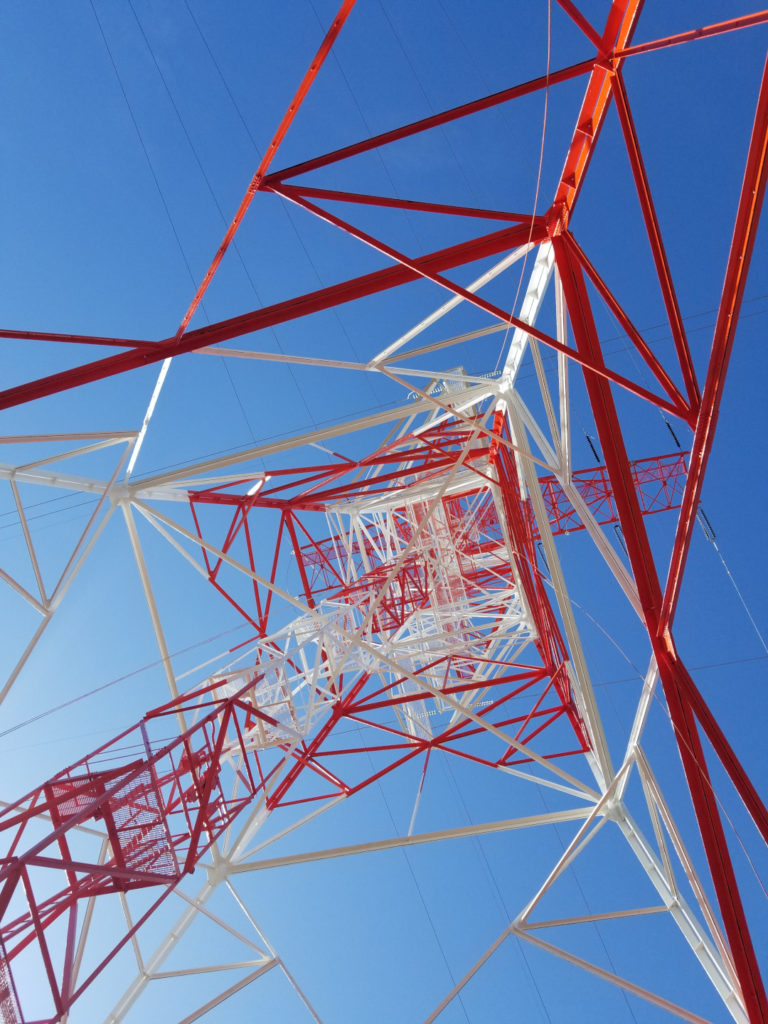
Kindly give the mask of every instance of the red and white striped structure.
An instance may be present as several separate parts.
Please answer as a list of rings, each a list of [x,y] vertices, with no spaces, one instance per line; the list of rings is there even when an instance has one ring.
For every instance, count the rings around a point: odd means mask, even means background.
[[[152,981],[184,970],[164,964],[217,889],[265,866],[258,834],[285,813],[290,831],[409,763],[419,765],[420,781],[408,836],[319,851],[319,859],[494,831],[571,824],[571,840],[517,914],[427,1018],[436,1019],[509,936],[516,937],[687,1021],[704,1019],[665,995],[539,936],[543,928],[664,913],[735,1022],[768,1022],[768,1001],[704,749],[705,741],[768,844],[767,809],[677,650],[674,622],[765,190],[768,140],[768,64],[758,96],[744,99],[756,109],[708,364],[696,372],[624,83],[623,66],[643,53],[767,23],[766,11],[635,45],[640,0],[613,0],[604,25],[594,26],[571,0],[557,1],[594,50],[586,60],[287,168],[273,170],[279,147],[355,4],[345,0],[307,72],[175,334],[160,342],[7,330],[4,337],[119,348],[118,353],[0,391],[3,410],[158,362],[163,367],[140,431],[17,437],[17,444],[71,441],[68,452],[1,468],[12,486],[40,594],[4,571],[3,579],[40,614],[41,624],[3,689],[8,694],[111,515],[123,514],[172,697],[133,727],[0,812],[0,1021],[77,1021],[78,1000],[99,975],[135,953],[137,973],[106,1019],[123,1021]],[[418,280],[430,281],[451,295],[441,307],[364,363],[224,349],[228,358],[264,358],[381,375],[411,391],[397,408],[139,479],[132,476],[171,359],[206,352],[224,342]],[[543,214],[521,214],[346,192],[312,185],[312,173],[575,78],[584,82],[583,99],[555,193]],[[203,327],[190,322],[250,206],[268,196],[278,196],[385,256],[391,266]],[[674,345],[674,360],[664,365],[571,232],[571,219],[610,108],[618,117]],[[615,765],[554,536],[584,531],[648,638],[649,665],[621,761]],[[194,568],[250,629],[250,643],[181,693],[136,521],[138,517]],[[512,808],[518,787],[544,787],[558,793],[559,809],[436,833],[412,834],[425,778],[436,752],[509,777]],[[618,834],[658,898],[654,905],[536,922],[538,906],[605,825]],[[44,588],[18,485],[63,487],[98,496],[97,506],[52,594]],[[331,212],[337,202],[497,221],[503,228],[412,258]],[[460,305],[477,309],[507,342],[501,372],[477,376],[439,365],[412,370],[413,341]],[[715,897],[712,902],[641,743],[657,685],[663,691]],[[692,433],[690,452],[630,459],[622,394],[633,397]],[[316,1020],[307,995],[249,917],[254,932],[248,940],[228,921],[215,922],[251,949],[247,959],[222,966],[242,975],[186,1018],[196,1020],[272,968],[282,969]],[[573,467],[570,374],[581,373],[605,465],[593,470]],[[141,950],[141,928],[200,864],[206,881],[152,952]],[[609,314],[625,333],[653,387],[608,367],[595,321]],[[533,265],[518,311],[483,297],[484,288],[531,254]],[[121,454],[111,479],[86,478],[66,472],[65,458],[112,448]],[[678,510],[665,572],[649,540],[648,514]],[[630,779],[638,777],[653,835],[645,835],[630,807]],[[499,260],[466,288],[445,273],[493,257]],[[105,938],[91,923],[100,904],[120,919]],[[524,359],[536,370],[535,405],[517,380]],[[425,345],[417,354],[438,358],[465,335]],[[557,354],[557,374],[547,376],[541,360],[545,349]],[[546,301],[552,305],[553,332],[536,325]],[[38,978],[29,1011],[21,973]],[[361,455],[337,454],[342,437]]]
[[[33,947],[39,949],[56,1018],[64,1016],[95,975],[130,940],[143,920],[255,804],[268,813],[282,807],[348,797],[409,761],[419,759],[423,784],[431,754],[441,750],[494,770],[537,764],[572,785],[568,772],[547,762],[583,753],[601,775],[588,699],[569,658],[537,561],[535,514],[522,489],[501,410],[490,421],[499,433],[489,439],[482,417],[429,416],[424,426],[410,430],[362,460],[279,470],[188,493],[208,579],[245,617],[259,639],[258,663],[210,679],[187,695],[148,713],[143,721],[0,813],[0,827],[10,842],[2,874],[7,1024],[20,1024],[23,1018],[13,983],[13,961]],[[158,896],[84,980],[77,977],[76,938],[82,909],[96,898],[151,888]],[[686,468],[682,454],[633,465],[634,482],[647,514],[679,507]],[[271,629],[273,582],[283,559],[296,557],[308,612],[280,629]],[[612,493],[603,467],[580,474],[570,485],[602,523],[614,519]],[[259,582],[255,554],[259,546],[248,522],[259,508],[276,518],[272,580]],[[546,529],[559,532],[577,515],[553,477],[538,484],[548,512]],[[237,562],[238,551],[253,578],[249,599],[240,604],[221,581]],[[202,506],[221,508],[231,520],[218,549],[201,530]],[[103,826],[107,838],[91,839],[91,854],[75,853],[79,825]],[[168,744],[152,738],[170,720],[179,721],[179,735]],[[66,920],[68,941],[57,951],[51,937]],[[314,522],[335,532],[315,540],[309,530]],[[347,739],[350,723],[358,727],[354,741]],[[50,876],[62,879],[51,894]]]

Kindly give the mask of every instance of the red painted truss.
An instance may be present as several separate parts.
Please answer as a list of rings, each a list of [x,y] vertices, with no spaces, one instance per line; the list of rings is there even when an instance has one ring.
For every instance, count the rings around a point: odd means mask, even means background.
[[[442,674],[441,689],[466,702],[473,689],[494,692],[479,714],[503,728],[515,728],[514,739],[527,744],[564,716],[570,721],[578,744],[545,748],[543,756],[584,751],[588,743],[570,694],[563,643],[537,563],[536,530],[528,503],[521,501],[515,465],[506,438],[488,437],[479,417],[470,422],[450,420],[392,442],[364,459],[280,470],[189,495],[200,542],[204,541],[201,508],[226,505],[235,507],[217,558],[206,545],[201,548],[211,583],[243,614],[261,637],[270,635],[273,586],[284,559],[296,558],[309,609],[340,609],[370,642],[396,662],[416,639],[421,643],[425,620],[434,634],[426,639],[440,655],[414,667],[414,676]],[[352,682],[348,672],[338,684],[345,692],[334,710],[335,721],[347,715],[364,724],[374,725],[365,715],[389,707],[401,710],[400,729],[388,732],[389,742],[376,744],[378,754],[411,758],[414,739],[458,753],[457,740],[479,735],[480,729],[469,724],[440,733],[430,691],[418,691],[396,672],[386,686],[363,674]],[[679,507],[686,462],[682,454],[642,460],[632,468],[645,512]],[[247,571],[258,574],[255,552],[264,560],[265,510],[278,520],[271,576],[262,583],[252,579],[252,602],[241,601],[222,581],[223,556],[231,557],[239,543]],[[539,666],[499,657],[500,633],[511,601],[522,598]],[[600,523],[615,522],[616,515],[609,482],[603,467],[573,474],[574,484]],[[553,477],[540,480],[554,534],[568,532],[575,513]],[[306,759],[339,755],[330,727],[305,748]],[[508,748],[494,762],[468,753],[485,763],[506,764],[529,759]],[[298,774],[298,767],[274,801],[282,798]],[[251,527],[251,515],[260,515],[258,535]],[[344,528],[327,536],[329,522]],[[363,753],[364,746],[346,747],[345,752]]]
[[[544,756],[583,751],[587,742],[571,697],[564,646],[538,571],[531,527],[526,516],[519,516],[506,533],[501,524],[508,508],[520,508],[516,469],[506,447],[492,454],[487,437],[471,424],[453,421],[401,438],[359,461],[287,470],[189,495],[201,543],[201,505],[229,505],[235,508],[220,552],[229,556],[240,543],[246,568],[257,573],[251,517],[261,512],[259,542],[263,559],[265,509],[279,520],[270,580],[253,583],[253,605],[238,601],[221,582],[223,561],[202,548],[211,582],[265,638],[272,631],[270,590],[283,559],[296,557],[307,608],[338,618],[388,665],[411,664],[412,679],[395,670],[372,674],[351,655],[354,671],[341,671],[335,683],[339,698],[327,727],[304,748],[304,761],[340,757],[341,749],[332,735],[335,724],[345,716],[380,731],[382,740],[374,745],[382,766],[351,784],[355,790],[415,754],[436,746],[492,765],[521,761],[520,752],[507,745],[491,759],[466,744],[484,732],[480,725],[456,721],[456,711],[418,687],[420,677],[499,728],[511,729],[514,740],[526,745],[563,716],[571,722],[570,743],[546,751]],[[506,632],[525,628],[528,654],[521,662]],[[384,726],[374,716],[386,708],[399,710],[395,724]],[[278,803],[299,775],[300,762],[271,802]],[[362,743],[342,748],[346,754],[370,751],[370,736]],[[316,536],[331,520],[342,527],[341,532]]]
[[[248,756],[249,737],[258,721],[273,725],[273,720],[245,697],[254,684],[252,678],[232,694],[222,698],[211,685],[147,714],[144,720],[2,811],[0,825],[7,852],[0,860],[0,913],[3,917],[3,944],[0,948],[0,1007],[3,1024],[25,1021],[14,988],[10,964],[31,953],[38,958],[50,985],[51,1013],[43,1019],[57,1021],[172,890],[182,876],[193,871],[201,856],[251,803],[266,780],[254,776]],[[102,943],[96,943],[100,963],[74,988],[72,982],[78,920],[93,897],[112,898],[139,887],[157,891],[145,913],[105,955]],[[187,715],[198,719],[169,742],[154,739],[168,734],[168,725],[184,721]],[[62,920],[67,941],[59,941]]]
[[[39,955],[51,988],[52,1021],[62,1015],[136,930],[127,931],[85,980],[71,984],[77,918],[86,901],[148,887],[157,891],[146,918],[243,811],[261,798],[268,809],[351,794],[410,761],[421,763],[422,781],[432,750],[440,750],[496,769],[590,750],[567,655],[536,558],[535,533],[507,433],[490,435],[480,415],[467,422],[449,420],[399,438],[359,461],[289,469],[189,494],[209,579],[247,617],[262,642],[257,665],[210,681],[190,694],[150,712],[141,722],[0,813],[8,853],[0,862],[0,913],[4,916],[0,987],[5,1024],[23,1021],[10,972],[13,961],[33,948]],[[240,545],[252,573],[256,573],[251,517],[265,513],[279,521],[271,582],[284,558],[297,557],[308,612],[279,629],[272,620],[269,581],[252,580],[253,607],[238,604],[219,579]],[[683,455],[639,461],[632,470],[648,513],[675,506],[685,465]],[[573,476],[597,517],[613,519],[610,487],[602,467]],[[204,506],[234,511],[217,557],[200,527]],[[564,533],[569,510],[551,478],[543,478],[542,493],[551,496],[553,529]],[[310,530],[331,520],[342,529],[314,540]],[[180,732],[170,743],[152,741],[176,721]],[[65,952],[49,935],[67,921]],[[97,841],[87,827],[100,826],[106,839]]]
[[[631,466],[632,478],[643,515],[680,508],[687,473],[686,454],[682,452],[632,461]],[[599,525],[607,525],[620,522],[609,476],[605,465],[593,469],[576,471],[572,475],[573,484]],[[550,525],[553,535],[566,534],[585,529],[585,525],[554,476],[540,478],[540,484]],[[534,536],[539,536],[534,523]]]
[[[426,767],[433,749],[501,770],[595,750],[580,690],[539,565],[536,528],[504,416],[439,414],[432,421],[356,460],[333,456],[324,464],[278,469],[188,494],[206,576],[252,627],[258,651],[249,667],[214,678],[193,693],[149,713],[141,723],[1,812],[0,827],[10,842],[0,865],[0,1016],[6,1024],[24,1021],[9,965],[36,948],[52,990],[50,1021],[57,1020],[206,850],[256,798],[268,809],[350,795],[406,763]],[[573,474],[573,501],[584,503],[598,525],[618,524],[624,541],[636,600],[665,696],[749,1024],[768,1021],[768,1005],[702,744],[702,731],[767,843],[768,812],[676,650],[674,620],[768,177],[768,64],[762,79],[708,366],[698,381],[621,68],[634,55],[767,22],[766,11],[632,46],[641,0],[613,0],[605,25],[597,30],[571,0],[558,2],[591,45],[589,59],[281,170],[270,169],[279,146],[353,5],[345,0],[291,104],[174,336],[156,341],[5,330],[4,337],[117,347],[117,354],[0,391],[0,408],[7,408],[274,326],[422,278],[580,368],[606,466]],[[312,188],[311,172],[567,81],[584,80],[584,98],[547,213],[532,216]],[[256,193],[278,196],[385,256],[392,266],[194,330],[187,327]],[[570,232],[570,222],[610,105],[614,104],[675,352],[663,366]],[[556,338],[445,277],[445,272],[526,245],[550,246],[564,315]],[[504,228],[437,251],[409,258],[312,201],[499,219]],[[140,886],[159,894],[144,915],[77,988],[72,982],[78,907],[93,897],[113,898]],[[615,397],[617,387],[692,429],[691,452],[630,461]],[[654,382],[653,391],[607,367],[596,324],[594,296],[618,323]],[[554,535],[584,528],[561,479],[539,479],[547,518]],[[647,514],[680,508],[668,574],[662,579],[647,535]],[[302,597],[285,594],[278,582],[290,559],[301,581]],[[176,721],[178,737],[155,744],[152,730]],[[94,838],[88,823],[105,831],[107,843],[80,853]],[[276,595],[295,607],[295,618],[277,611]],[[64,943],[48,938],[64,922]]]

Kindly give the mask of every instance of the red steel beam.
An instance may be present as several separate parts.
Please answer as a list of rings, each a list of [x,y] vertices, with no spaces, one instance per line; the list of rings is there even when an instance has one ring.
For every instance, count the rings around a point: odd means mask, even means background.
[[[443,271],[509,250],[530,241],[537,243],[544,240],[546,234],[544,228],[535,228],[532,235],[528,224],[512,226],[414,259],[415,271],[403,266],[390,267],[312,292],[189,332],[179,339],[171,338],[140,349],[114,355],[11,388],[0,392],[0,409],[7,408],[112,376],[171,357],[193,351],[393,288],[421,277],[421,270]]]
[[[688,478],[670,564],[659,629],[668,633],[673,620],[701,493],[706,466],[713,442],[725,380],[768,176],[768,58],[764,70],[724,282],[700,413],[695,431]],[[698,720],[767,845],[768,843],[768,811],[708,706],[686,671],[680,680]]]
[[[587,89],[577,120],[576,128],[569,147],[553,204],[553,213],[560,221],[561,225],[565,226],[576,202],[611,100],[610,77],[614,69],[620,65],[621,59],[611,61],[606,58],[598,58],[594,62]],[[616,48],[620,48],[629,42],[636,26],[643,0],[614,0],[606,24],[599,49],[606,53]]]
[[[671,637],[661,629],[662,592],[636,494],[619,420],[608,383],[597,374],[586,372],[585,381],[609,475],[649,637],[656,660],[705,851],[749,1020],[753,1024],[768,1024],[768,1001],[751,938],[713,788],[708,773],[698,730],[682,677],[684,670]],[[602,357],[582,271],[562,238],[556,235],[553,243],[576,343],[591,359],[599,361]]]
[[[736,30],[761,24],[768,23],[768,9],[750,15],[746,15],[732,19],[645,43],[637,44],[615,51],[614,56],[620,58],[648,52],[706,38]]]
[[[589,59],[518,85],[444,111],[352,144],[267,175],[264,180],[267,185],[279,182],[346,159],[445,124],[522,96],[530,94],[590,72],[594,64],[594,59]]]
[[[684,398],[665,369],[629,318],[605,282],[570,232],[565,232],[563,236],[619,324],[632,342],[650,370],[673,401],[682,408],[688,408]],[[691,423],[690,409],[686,420]]]
[[[597,68],[594,60],[588,60],[362,141],[270,175],[266,170],[355,0],[346,0],[319,50],[258,169],[221,245],[174,338],[158,343],[133,343],[131,351],[68,370],[0,392],[0,409],[7,408],[79,386],[292,319],[413,280],[416,276],[407,268],[394,268],[325,289],[186,334],[187,326],[256,192],[266,186],[432,128],[590,72],[590,89],[594,92],[595,75],[602,82],[606,72]],[[631,34],[642,0],[614,0],[603,38],[606,44],[624,45]],[[595,129],[590,145],[594,142],[605,112],[606,99],[600,86],[596,101],[591,103],[591,122]],[[437,272],[499,251],[503,248],[477,252],[471,257],[471,242],[453,249],[463,249],[466,254],[455,262],[429,267]],[[527,238],[510,241],[509,245],[543,240],[544,234],[536,224]],[[90,344],[106,344],[108,340],[79,335],[61,339]],[[583,145],[580,140],[577,155],[579,183],[588,161],[583,158]],[[423,268],[436,253],[413,262]],[[581,118],[571,148],[572,153],[583,126]],[[576,188],[570,198],[575,200]]]
[[[669,653],[657,642],[657,663],[695,811],[743,998],[750,1024],[766,1024],[768,1020],[768,1000],[745,914],[716,799],[694,714],[680,684],[680,673],[687,671],[675,652]]]
[[[293,99],[282,119],[257,169],[214,257],[186,312],[176,333],[177,340],[183,335],[220,264],[256,193],[259,189],[274,157],[323,63],[331,49],[356,1],[344,0],[333,22],[303,78]]]
[[[768,846],[768,811],[710,709],[684,665],[679,663],[678,682],[684,691],[697,719],[714,749],[760,833],[764,841]]]
[[[768,177],[768,57],[765,63],[734,228],[704,387],[703,397],[692,444],[689,474],[669,568],[660,625],[664,630],[671,625],[679,596],[683,572],[689,550],[695,518],[702,490],[704,475],[714,438],[724,386]]]
[[[271,188],[275,192],[330,224],[337,227],[409,269],[417,271],[419,275],[444,288],[511,327],[519,328],[545,345],[567,356],[574,361],[591,369],[636,395],[679,417],[686,418],[686,410],[665,400],[608,368],[602,363],[596,364],[580,353],[506,311],[444,277],[424,267],[418,268],[415,261],[343,220],[304,199],[296,190],[287,191],[282,185],[274,184]]]
[[[150,341],[142,340],[58,333],[0,329],[0,337],[8,339],[31,340],[59,343],[69,343],[95,345],[126,348],[151,348],[155,343]]]
[[[620,425],[609,386],[603,378],[594,372],[585,372],[585,379],[589,398],[598,431],[615,500],[648,630],[655,635],[655,625],[659,620],[661,605],[661,594],[653,560],[648,547],[637,539],[645,536],[640,508],[635,494],[630,465],[624,445]],[[560,273],[577,348],[587,356],[591,362],[599,365],[604,362],[582,271],[561,235],[555,235],[553,242],[556,264]]]
[[[322,199],[333,201],[417,211],[495,220],[531,223],[532,218],[530,213],[525,214],[452,205],[440,204],[373,195],[347,192],[299,185],[295,186],[281,184],[280,189],[283,194],[295,194],[308,198]],[[267,185],[262,190],[266,192],[275,191]],[[544,218],[536,217],[535,222],[542,223]]]
[[[644,221],[681,370],[690,407],[694,412],[698,412],[700,393],[691,355],[666,253],[635,126],[621,74],[617,73],[611,80],[617,109]]]
[[[599,34],[583,14],[571,0],[557,0],[558,4],[568,15],[594,45],[599,52],[602,51],[603,41]]]

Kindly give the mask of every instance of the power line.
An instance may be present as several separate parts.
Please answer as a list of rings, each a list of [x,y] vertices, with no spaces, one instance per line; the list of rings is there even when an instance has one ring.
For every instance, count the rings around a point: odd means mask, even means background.
[[[145,672],[163,665],[165,659],[159,658],[141,667],[122,675],[68,700],[28,718],[0,732],[0,740],[4,737],[85,700],[117,685],[132,679]],[[247,623],[241,623],[236,626],[177,650],[169,656],[174,658],[204,646],[246,628]]]

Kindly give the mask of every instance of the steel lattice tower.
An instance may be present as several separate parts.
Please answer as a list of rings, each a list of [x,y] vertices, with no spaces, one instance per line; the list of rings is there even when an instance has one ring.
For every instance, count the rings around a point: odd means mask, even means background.
[[[705,358],[690,342],[634,116],[629,71],[650,54],[763,30],[765,11],[643,42],[640,0],[613,0],[599,25],[586,5],[559,0],[551,5],[590,55],[525,81],[280,169],[281,148],[340,40],[365,13],[365,1],[344,0],[304,76],[174,334],[161,341],[23,330],[0,331],[8,341],[118,350],[1,390],[1,410],[52,402],[157,364],[160,370],[140,429],[20,431],[2,439],[17,457],[0,467],[19,520],[31,582],[11,563],[0,568],[11,595],[40,617],[2,687],[2,699],[30,684],[35,651],[83,568],[98,557],[110,523],[122,518],[168,687],[141,720],[17,799],[7,784],[0,819],[0,1022],[87,1020],[89,992],[110,981],[110,1023],[141,1014],[160,979],[229,971],[235,982],[213,985],[183,1021],[199,1020],[247,989],[256,1006],[260,978],[283,972],[306,1018],[321,1019],[309,988],[265,936],[243,887],[260,870],[545,827],[569,836],[552,862],[527,866],[539,878],[491,945],[478,949],[426,1020],[447,1016],[505,943],[518,942],[616,988],[663,1018],[706,1019],[639,974],[607,967],[581,943],[582,927],[616,921],[629,930],[663,918],[698,982],[714,991],[724,1020],[768,1022],[768,1002],[720,789],[737,795],[762,846],[768,842],[768,810],[740,760],[738,739],[724,730],[680,652],[675,622],[765,193],[768,138],[768,61],[756,96],[743,97],[753,116],[711,344]],[[139,460],[172,364],[222,352],[236,370],[248,360],[384,380],[399,400],[351,419],[150,473]],[[558,156],[563,165],[553,193],[522,213],[439,201],[331,187],[357,159],[415,140],[427,146],[441,130],[567,85],[579,96],[577,119]],[[199,326],[201,304],[260,204],[283,202],[387,264],[331,284]],[[661,350],[636,323],[577,227],[576,211],[611,117],[631,178],[649,269],[665,312],[672,343]],[[648,661],[627,734],[612,735],[577,619],[574,542],[586,550],[644,639]],[[444,296],[407,331],[398,326],[361,359],[340,358],[324,333],[310,355],[259,349],[261,331],[292,324],[312,336],[325,312],[380,299],[401,325],[398,302],[416,282]],[[417,782],[406,834],[272,855],[365,792],[401,779]],[[168,564],[178,564],[182,603],[193,585],[248,637],[196,670],[191,683],[177,672],[169,633]],[[419,831],[420,802],[437,759],[465,773],[473,795],[501,779],[509,795],[496,820]],[[93,511],[52,588],[30,522],[27,496],[54,487],[90,497]],[[574,912],[558,895],[571,869],[610,834],[641,881],[618,904]],[[464,226],[452,242],[412,256],[368,229],[370,208],[380,218],[419,214]],[[683,829],[643,739],[654,709],[668,714],[667,742],[682,768],[691,830]],[[212,953],[208,967],[183,962],[183,941],[203,919],[244,954]],[[637,408],[665,419],[677,448],[662,454],[643,446]],[[487,337],[503,342],[501,362],[472,372],[456,361]],[[574,463],[574,428],[588,414],[597,467]],[[620,364],[605,341],[607,323],[622,332],[637,372]],[[223,918],[216,902],[222,893],[232,899],[233,917]],[[528,794],[544,792],[544,810],[533,813]],[[169,909],[180,893],[185,907],[173,924]],[[159,571],[152,566],[159,544],[166,551]]]

